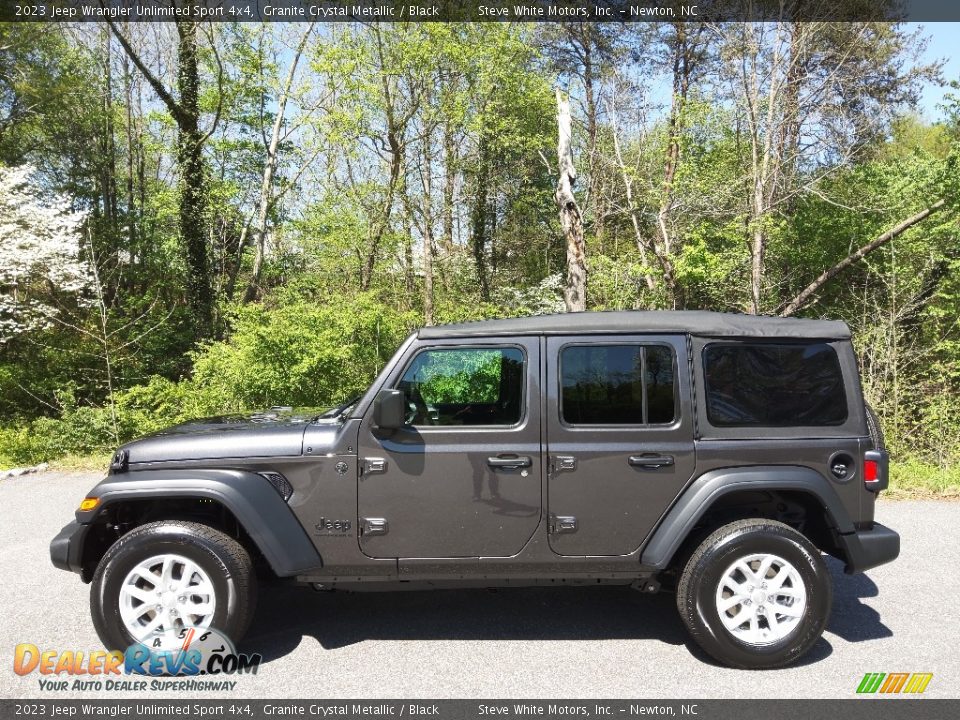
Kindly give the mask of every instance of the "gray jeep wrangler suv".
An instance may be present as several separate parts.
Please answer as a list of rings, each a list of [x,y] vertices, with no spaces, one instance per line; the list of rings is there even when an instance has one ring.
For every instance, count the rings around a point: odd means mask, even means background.
[[[237,641],[247,628],[255,607],[255,561],[276,575],[323,589],[621,584],[646,592],[674,590],[680,615],[696,642],[718,661],[740,668],[780,667],[802,656],[820,638],[831,610],[832,586],[823,553],[839,558],[851,574],[897,558],[900,536],[873,520],[877,494],[887,486],[888,458],[875,418],[864,403],[848,327],[841,322],[681,311],[581,313],[425,327],[408,338],[363,396],[321,414],[299,414],[286,407],[247,417],[222,417],[183,424],[129,444],[116,451],[108,476],[95,487],[50,547],[53,563],[90,581],[93,623],[106,647],[120,649],[137,642],[175,647],[190,628],[214,627]]]

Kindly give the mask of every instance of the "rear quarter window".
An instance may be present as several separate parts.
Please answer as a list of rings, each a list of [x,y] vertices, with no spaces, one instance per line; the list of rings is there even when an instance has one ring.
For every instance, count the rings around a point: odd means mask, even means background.
[[[709,423],[717,427],[785,427],[836,426],[845,423],[848,413],[842,372],[835,349],[826,343],[710,343],[703,352],[706,404]]]

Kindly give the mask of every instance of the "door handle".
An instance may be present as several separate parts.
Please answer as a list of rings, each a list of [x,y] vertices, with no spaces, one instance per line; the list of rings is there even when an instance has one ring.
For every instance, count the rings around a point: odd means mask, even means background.
[[[675,465],[673,456],[649,453],[651,454],[646,454],[630,456],[628,461],[631,466],[649,469],[656,469]]]
[[[532,464],[532,459],[528,456],[515,456],[517,455],[507,456],[502,455],[487,458],[487,464],[492,468],[510,469],[529,468]]]

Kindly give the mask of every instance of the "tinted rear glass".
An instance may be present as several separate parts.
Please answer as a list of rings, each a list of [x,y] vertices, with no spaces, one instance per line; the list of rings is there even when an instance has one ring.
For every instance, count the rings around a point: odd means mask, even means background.
[[[835,350],[826,343],[798,344],[739,344],[709,344],[704,351],[704,370],[708,420],[715,426],[833,426],[843,424],[848,416],[842,373]]]

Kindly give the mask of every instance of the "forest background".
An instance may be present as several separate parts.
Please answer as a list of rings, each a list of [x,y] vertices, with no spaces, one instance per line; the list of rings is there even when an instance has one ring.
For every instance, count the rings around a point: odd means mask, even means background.
[[[99,464],[117,443],[186,419],[275,405],[328,406],[364,389],[409,331],[427,324],[570,310],[683,308],[844,319],[853,330],[866,396],[881,418],[893,457],[897,492],[960,495],[960,172],[960,97],[951,58],[931,58],[924,27],[889,23],[417,24],[214,24],[185,22],[145,24],[0,24],[0,467],[59,460],[62,465]],[[920,100],[936,92],[934,109]]]

